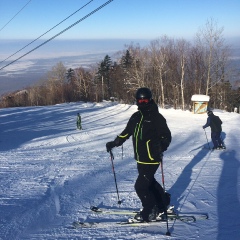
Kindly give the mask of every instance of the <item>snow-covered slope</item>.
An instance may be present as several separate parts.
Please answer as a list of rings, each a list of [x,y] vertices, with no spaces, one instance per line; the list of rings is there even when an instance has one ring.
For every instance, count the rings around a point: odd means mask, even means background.
[[[200,220],[195,223],[184,223],[177,221],[169,222],[171,237],[165,236],[166,230],[166,224],[160,222],[159,226],[137,227],[122,227],[116,226],[97,229],[83,229],[73,230],[68,228],[74,220],[121,221],[128,216],[103,216],[90,213],[89,209],[90,205],[114,207],[118,206],[118,201],[110,157],[105,148],[106,142],[113,140],[123,129],[132,113],[136,111],[136,106],[127,105],[105,102],[100,104],[88,103],[78,103],[62,104],[53,106],[0,109],[0,239],[6,240],[23,239],[161,239],[186,239],[223,240],[228,239],[235,240],[240,239],[240,134],[240,115],[235,113],[215,112],[223,120],[223,131],[222,136],[227,146],[227,151],[216,151],[212,152],[208,150],[207,137],[210,145],[210,129],[206,129],[206,136],[202,126],[206,121],[207,115],[195,115],[187,111],[159,109],[167,121],[173,137],[173,141],[164,156],[163,164],[166,188],[172,195],[172,202],[178,211],[189,213],[200,213],[205,212],[209,214],[209,220]],[[131,139],[121,147],[113,149],[116,175],[120,198],[122,202],[120,208],[141,208],[140,202],[134,190],[134,185],[137,175],[136,164],[133,158]],[[81,115],[83,131],[76,130],[76,116],[79,111]],[[161,183],[161,170],[155,176]]]

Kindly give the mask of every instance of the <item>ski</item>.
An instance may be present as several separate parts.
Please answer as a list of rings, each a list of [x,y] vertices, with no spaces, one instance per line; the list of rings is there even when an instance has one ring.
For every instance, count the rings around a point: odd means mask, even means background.
[[[72,228],[76,229],[81,228],[105,228],[114,226],[115,227],[122,227],[126,226],[133,227],[138,227],[155,225],[159,225],[159,223],[164,223],[167,221],[161,219],[152,221],[150,222],[144,222],[138,221],[133,218],[131,218],[129,219],[124,221],[118,222],[110,222],[112,221],[104,222],[90,222],[84,221],[86,222],[76,221],[72,223]],[[171,221],[178,220],[182,222],[189,223],[197,222],[195,216],[189,215],[169,215],[168,217],[168,221]]]
[[[119,222],[86,222],[74,221],[71,228],[73,229],[90,228],[101,228],[118,227],[140,227],[153,225],[159,224],[159,222],[150,222],[152,223],[145,222],[141,222],[131,223],[127,221]]]
[[[117,208],[119,209],[115,208],[100,208],[95,206],[91,206],[90,209],[92,211],[97,213],[119,215],[135,215],[140,212],[139,210],[125,209]],[[174,206],[170,206],[167,211],[168,211],[169,215],[171,213],[174,213],[173,208],[174,210]]]
[[[92,211],[96,213],[106,214],[121,215],[135,215],[140,211],[136,210],[122,209],[121,208],[117,209],[118,208],[100,208],[95,206],[91,206],[90,209]]]
[[[205,146],[204,145],[202,149],[210,150],[211,152],[216,151],[222,151],[227,150],[226,146],[225,146],[215,149],[216,148],[212,148]]]
[[[140,212],[139,211],[133,210],[124,209],[108,208],[99,208],[95,206],[91,206],[90,208],[93,212],[101,214],[120,215],[135,215]],[[180,213],[178,214],[174,212],[173,207],[172,205],[168,210],[168,218],[180,219],[181,221],[181,218],[183,222],[184,219],[190,218],[195,221],[197,220],[204,219],[208,219],[208,214],[204,213]]]
[[[138,221],[132,217],[128,219],[120,222],[115,222],[110,220],[104,222],[100,221],[100,222],[95,221],[89,222],[91,221],[80,222],[82,221],[76,221],[72,223],[72,227],[73,229],[84,228],[105,228],[113,226],[116,227],[128,226],[132,227],[136,227],[153,225],[158,224],[162,222],[166,222],[166,219],[162,219],[160,218],[150,222],[144,222]],[[176,220],[187,223],[192,223],[197,221],[198,220],[204,220],[208,219],[208,214],[202,213],[178,213],[180,214],[175,213],[173,209],[175,207],[171,206],[168,210],[168,221],[176,221]],[[139,211],[135,210],[124,209],[110,208],[100,208],[95,206],[91,206],[90,209],[95,213],[99,214],[103,214],[128,215],[135,215],[140,212]]]
[[[211,152],[216,152],[227,151],[227,149],[225,148],[221,148],[219,149],[211,149]]]

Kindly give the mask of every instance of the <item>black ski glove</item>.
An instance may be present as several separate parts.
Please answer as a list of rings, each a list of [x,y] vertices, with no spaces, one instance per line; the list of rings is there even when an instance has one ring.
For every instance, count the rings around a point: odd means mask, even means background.
[[[114,141],[112,141],[107,143],[106,144],[107,153],[108,151],[109,153],[112,149],[113,148],[116,146]]]
[[[161,143],[161,150],[162,152],[166,151],[170,143],[167,138],[163,137],[162,137],[160,141]]]

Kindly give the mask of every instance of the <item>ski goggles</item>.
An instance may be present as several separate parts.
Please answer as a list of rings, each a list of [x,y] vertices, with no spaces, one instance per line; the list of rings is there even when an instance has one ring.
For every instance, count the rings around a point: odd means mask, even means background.
[[[146,104],[150,102],[150,100],[148,99],[142,98],[144,99],[137,99],[137,104]]]

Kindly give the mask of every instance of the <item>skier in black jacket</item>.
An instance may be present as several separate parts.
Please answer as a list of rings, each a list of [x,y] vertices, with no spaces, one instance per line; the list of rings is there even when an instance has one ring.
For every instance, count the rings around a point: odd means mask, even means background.
[[[225,149],[225,147],[221,138],[222,126],[221,128],[222,123],[221,119],[218,116],[214,115],[212,111],[209,111],[207,112],[208,116],[207,121],[205,125],[204,124],[203,129],[210,126],[211,130],[211,138],[214,146],[213,149]]]
[[[125,129],[117,136],[115,140],[106,144],[107,151],[109,152],[113,148],[121,145],[132,136],[132,140],[134,149],[134,156],[137,163],[138,174],[139,174],[135,184],[135,190],[142,203],[143,210],[135,216],[136,219],[142,221],[149,221],[154,220],[159,213],[164,211],[166,212],[167,207],[170,203],[170,194],[166,194],[160,184],[156,180],[154,176],[161,162],[162,162],[163,152],[166,151],[171,141],[171,133],[167,125],[165,118],[159,113],[157,104],[153,101],[151,91],[147,88],[139,88],[136,93],[136,102],[137,100],[138,111],[133,114],[129,120]]]

